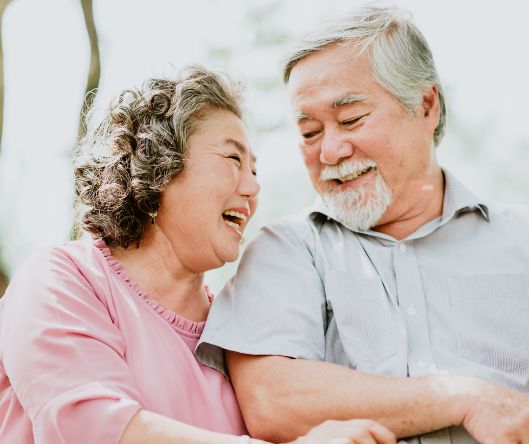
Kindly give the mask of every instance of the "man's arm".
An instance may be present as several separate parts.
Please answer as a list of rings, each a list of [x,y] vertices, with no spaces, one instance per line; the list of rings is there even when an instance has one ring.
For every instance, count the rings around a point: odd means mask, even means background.
[[[303,434],[309,429],[327,419],[369,418],[378,421],[389,428],[399,437],[412,436],[454,425],[462,424],[479,442],[506,442],[529,443],[529,397],[514,391],[473,378],[450,376],[436,376],[412,378],[379,376],[362,373],[335,364],[275,356],[251,356],[226,351],[228,368],[247,427],[253,436],[275,442],[286,441]]]

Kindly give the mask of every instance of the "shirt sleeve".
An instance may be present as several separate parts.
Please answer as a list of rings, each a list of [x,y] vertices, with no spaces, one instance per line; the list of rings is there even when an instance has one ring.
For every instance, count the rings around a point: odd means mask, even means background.
[[[118,328],[112,321],[105,301],[99,298],[86,278],[63,250],[56,249],[41,253],[32,258],[15,276],[2,302],[2,320],[0,342],[3,364],[13,389],[32,423],[35,442],[54,443],[117,443],[130,420],[141,407],[142,401],[125,359],[125,344]]]
[[[262,229],[248,246],[242,258],[236,274],[214,300],[202,337],[196,351],[198,358],[205,364],[225,373],[223,355],[223,349],[254,355],[279,355],[297,358],[323,360],[325,352],[325,323],[326,309],[324,289],[315,265],[314,254],[314,235],[308,223],[302,220],[292,218],[281,221]]]

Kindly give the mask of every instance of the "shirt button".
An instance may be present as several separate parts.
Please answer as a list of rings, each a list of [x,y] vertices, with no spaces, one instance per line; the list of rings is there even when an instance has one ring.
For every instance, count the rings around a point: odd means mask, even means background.
[[[399,242],[399,247],[398,247],[400,252],[402,253],[406,252],[406,244],[402,242],[400,244]]]
[[[415,316],[417,312],[416,313],[416,309],[413,304],[411,304],[407,307],[406,312],[411,316]]]

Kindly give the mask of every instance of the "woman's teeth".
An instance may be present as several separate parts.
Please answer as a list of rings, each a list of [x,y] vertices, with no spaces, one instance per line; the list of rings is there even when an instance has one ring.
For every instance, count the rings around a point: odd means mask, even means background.
[[[245,222],[247,218],[245,214],[236,211],[230,210],[228,210],[223,212],[223,215],[227,216],[231,216],[231,218],[241,219],[239,220],[241,220],[240,224],[241,223]]]
[[[224,221],[227,225],[236,229],[239,230],[240,226],[236,223],[229,220],[224,219]]]
[[[235,228],[235,229],[239,230],[241,225],[247,220],[247,216],[245,214],[232,210],[227,210],[222,213],[224,222],[231,227]]]

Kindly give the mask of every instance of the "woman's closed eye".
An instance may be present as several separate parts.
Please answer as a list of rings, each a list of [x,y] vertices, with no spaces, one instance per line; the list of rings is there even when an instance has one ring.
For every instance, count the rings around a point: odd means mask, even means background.
[[[230,159],[234,160],[238,165],[240,165],[242,161],[241,156],[238,154],[230,154],[232,155],[228,155],[227,158]]]

